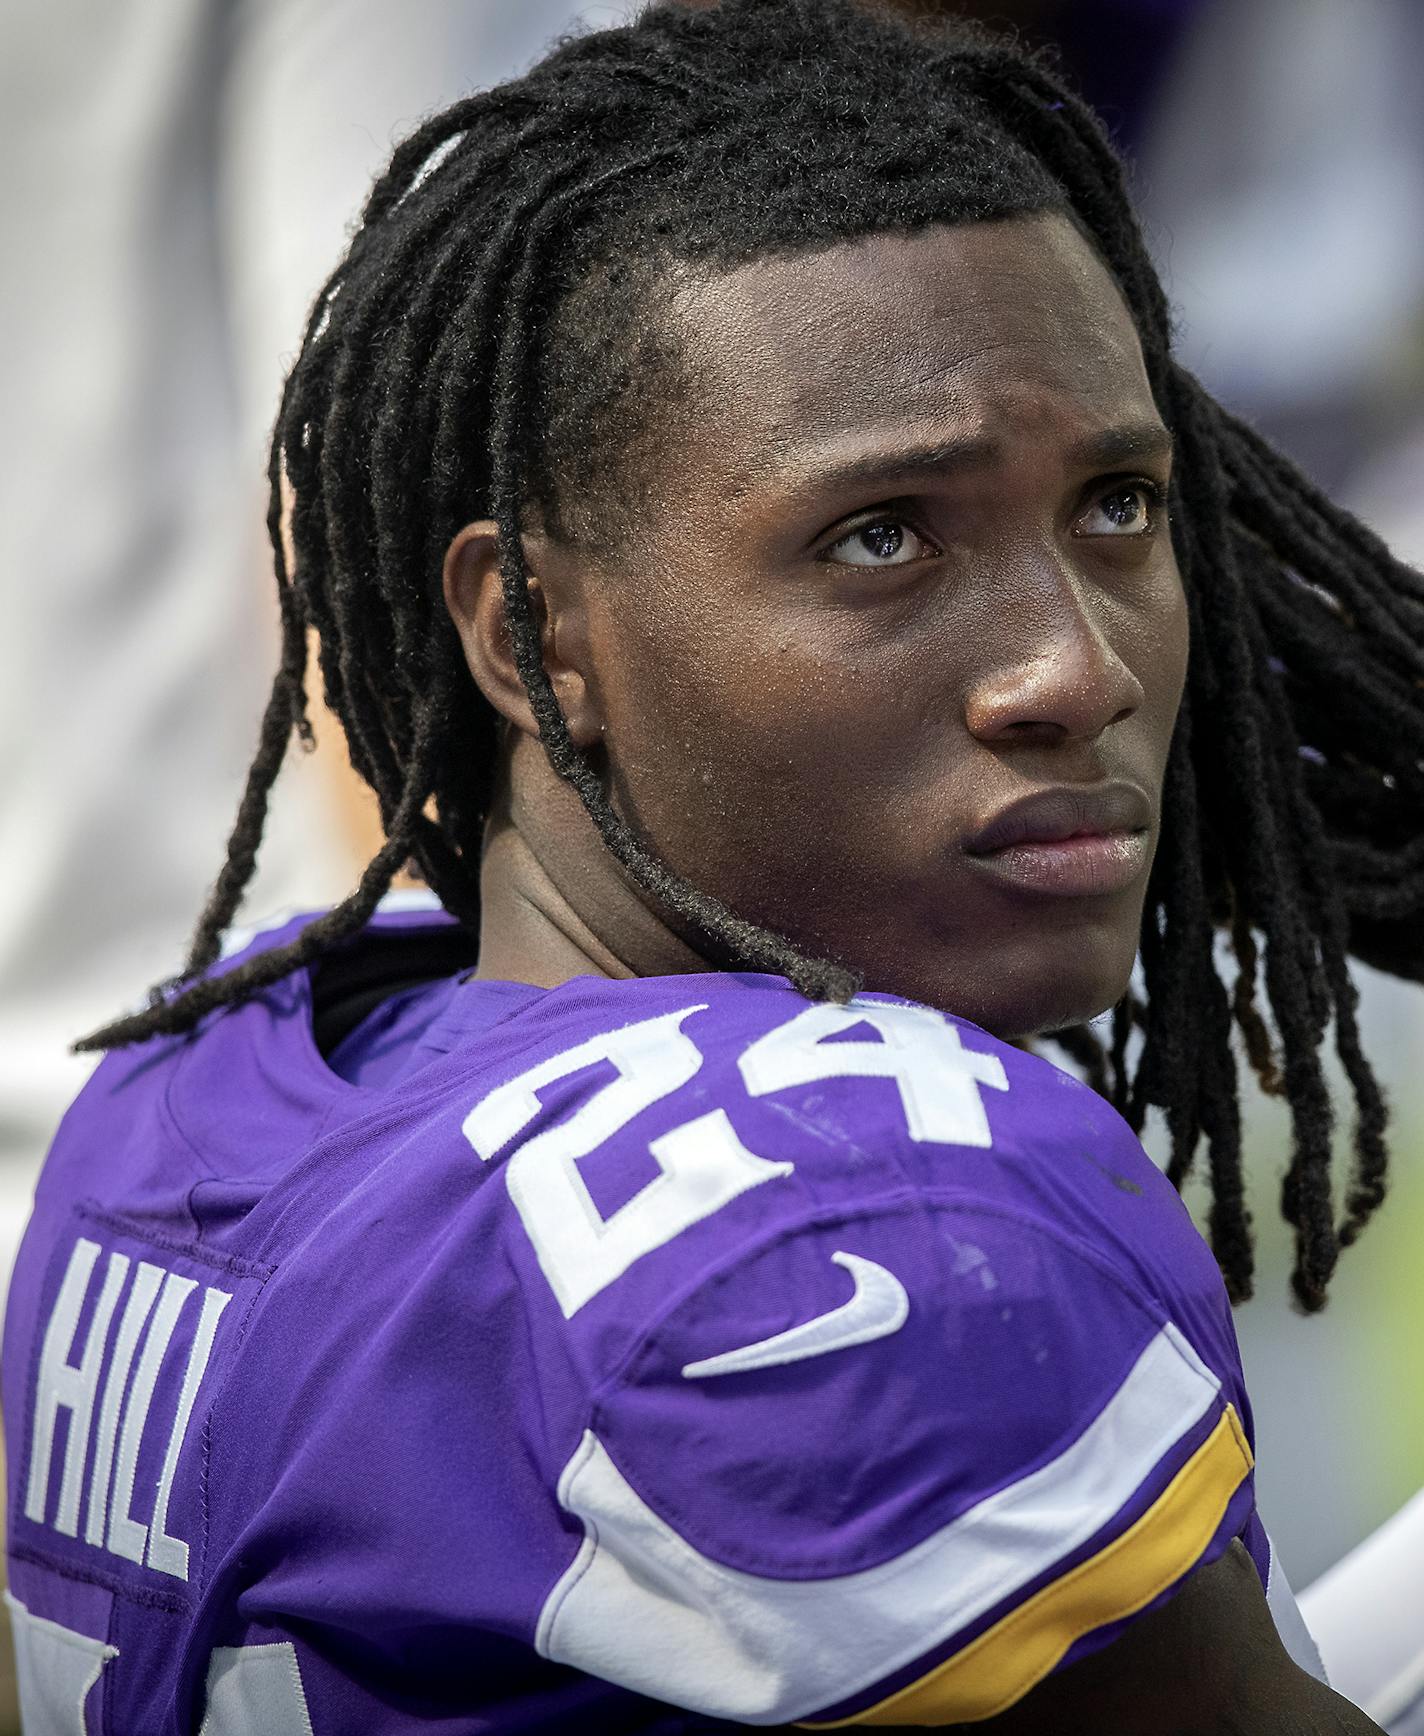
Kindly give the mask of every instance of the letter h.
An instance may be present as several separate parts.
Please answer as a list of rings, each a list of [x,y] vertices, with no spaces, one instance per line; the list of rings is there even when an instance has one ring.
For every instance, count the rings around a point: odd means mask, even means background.
[[[37,1524],[45,1521],[55,1431],[60,1406],[70,1411],[60,1494],[54,1524],[59,1531],[75,1537],[95,1399],[103,1364],[111,1317],[131,1264],[127,1256],[112,1252],[78,1364],[69,1360],[94,1267],[102,1249],[95,1242],[78,1238],[45,1331],[36,1390],[25,1511],[26,1517]]]

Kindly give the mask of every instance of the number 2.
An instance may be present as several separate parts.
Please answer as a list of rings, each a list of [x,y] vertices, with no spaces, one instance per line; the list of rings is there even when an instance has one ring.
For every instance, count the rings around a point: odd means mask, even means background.
[[[649,1144],[661,1173],[607,1218],[600,1213],[578,1171],[578,1163],[608,1141],[640,1113],[687,1083],[702,1066],[702,1054],[681,1029],[682,1022],[705,1007],[698,1005],[605,1033],[551,1058],[488,1095],[465,1119],[463,1133],[483,1160],[491,1158],[534,1119],[540,1107],[535,1092],[599,1062],[612,1062],[619,1077],[586,1099],[569,1119],[541,1132],[518,1149],[507,1166],[507,1186],[543,1270],[566,1317],[573,1315],[635,1262],[752,1187],[791,1171],[791,1164],[764,1161],[743,1147],[723,1110],[715,1110],[677,1127]]]

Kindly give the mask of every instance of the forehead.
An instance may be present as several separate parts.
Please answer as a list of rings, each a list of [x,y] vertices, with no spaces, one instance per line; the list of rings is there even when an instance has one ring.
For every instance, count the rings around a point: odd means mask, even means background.
[[[1115,282],[1076,229],[1057,214],[869,237],[817,251],[759,261],[684,284],[672,302],[678,341],[698,384],[699,436],[685,457],[760,475],[767,464],[840,448],[848,437],[902,434],[918,426],[993,441],[1075,439],[1103,424],[1157,420],[1135,326]]]

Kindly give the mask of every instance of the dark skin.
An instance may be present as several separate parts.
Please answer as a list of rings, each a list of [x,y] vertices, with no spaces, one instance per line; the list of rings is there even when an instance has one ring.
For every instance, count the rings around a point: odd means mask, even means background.
[[[699,388],[695,422],[679,413],[633,548],[602,558],[532,535],[526,549],[545,615],[545,660],[575,741],[601,755],[617,802],[672,866],[739,912],[862,971],[870,986],[949,1008],[1002,1036],[1020,1036],[1091,1017],[1121,996],[1135,953],[1166,757],[1186,667],[1186,612],[1163,509],[1171,443],[1153,402],[1131,318],[1107,274],[1065,220],[1042,218],[892,237],[754,265],[686,287],[672,313]],[[703,963],[626,882],[538,749],[503,631],[492,524],[464,530],[447,561],[448,597],[476,681],[514,727],[509,825],[523,852],[497,827],[484,875],[488,938],[480,970],[544,984],[587,970],[638,976],[696,969]],[[1149,831],[1132,884],[1104,896],[1042,897],[1004,886],[965,853],[965,842],[1008,802],[1049,786],[1098,787],[1113,779],[1140,792]]]
[[[1134,961],[1169,746],[1188,661],[1187,615],[1164,509],[1172,455],[1127,309],[1107,272],[1067,221],[1046,215],[857,242],[684,279],[668,316],[695,386],[670,412],[632,546],[593,554],[532,529],[525,544],[548,670],[573,739],[599,763],[619,807],[670,865],[738,911],[863,971],[868,985],[948,1009],[1003,1037],[1022,1037],[1095,1016],[1122,996]],[[552,986],[580,974],[628,977],[706,970],[708,961],[624,875],[541,750],[504,626],[494,524],[479,520],[455,537],[445,563],[446,598],[475,681],[511,727],[505,797],[488,830],[480,975]],[[988,1726],[1016,1736],[1038,1732],[1367,1731],[1373,1724],[1294,1665],[1277,1639],[1257,1575],[1239,1545],[1111,1647],[1050,1679]],[[1133,809],[1117,884],[1063,895],[1003,878],[973,852],[974,836],[1012,800],[1048,787],[1100,791],[1111,783]]]

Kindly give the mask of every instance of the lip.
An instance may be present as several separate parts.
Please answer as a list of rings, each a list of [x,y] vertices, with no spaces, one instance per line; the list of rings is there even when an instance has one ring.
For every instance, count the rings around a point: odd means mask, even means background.
[[[1103,895],[1124,890],[1139,879],[1149,863],[1153,807],[1146,793],[1134,784],[1117,781],[1096,785],[1055,786],[1009,804],[963,843],[964,851],[980,870],[1022,890],[1063,897]]]

